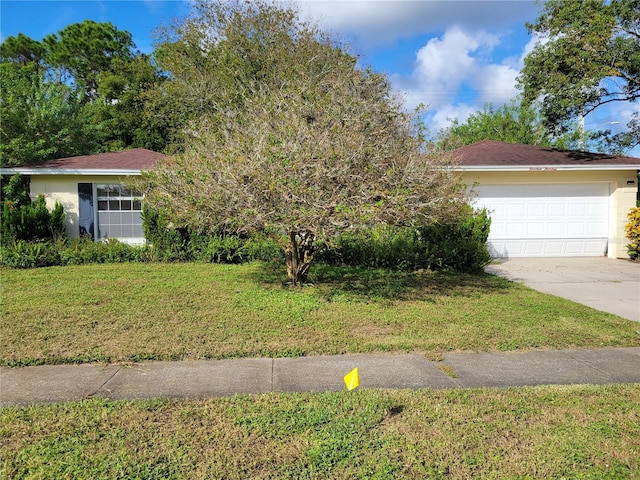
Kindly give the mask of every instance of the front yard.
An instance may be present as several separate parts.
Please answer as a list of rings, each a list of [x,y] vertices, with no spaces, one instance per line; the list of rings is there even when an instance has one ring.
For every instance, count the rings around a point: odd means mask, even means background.
[[[2,269],[0,364],[14,366],[55,363],[196,359],[260,356],[291,356],[374,352],[422,352],[432,359],[449,350],[479,351],[640,345],[640,334],[636,323],[549,295],[543,294],[492,275],[467,275],[426,272],[411,274],[385,271],[318,266],[312,271],[317,283],[297,289],[281,285],[277,268],[259,263],[240,265],[186,264],[140,264],[134,263],[18,270]]]
[[[232,478],[616,478],[640,479],[640,385],[610,385],[496,389],[414,390],[358,390],[350,392],[253,395],[195,401],[140,401],[114,402],[98,399],[66,404],[0,408],[0,478],[155,479]],[[11,366],[75,362],[131,362],[143,360],[334,354],[338,353],[412,351],[437,359],[443,352],[455,350],[479,351],[640,345],[640,332],[636,323],[524,287],[490,275],[475,276],[427,272],[412,274],[318,266],[313,272],[317,283],[296,289],[283,286],[271,266],[257,263],[242,265],[180,264],[117,264],[2,271],[0,363]]]

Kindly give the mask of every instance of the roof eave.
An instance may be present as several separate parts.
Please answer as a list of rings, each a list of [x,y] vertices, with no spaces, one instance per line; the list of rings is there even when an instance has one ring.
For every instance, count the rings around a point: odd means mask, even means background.
[[[454,167],[454,171],[471,172],[506,172],[557,171],[629,171],[640,170],[640,164],[624,165],[611,165],[601,164],[599,165],[513,165],[507,166],[485,165],[458,165]]]
[[[88,176],[132,176],[141,175],[141,169],[65,169],[12,167],[7,168],[0,168],[0,175],[12,175],[16,174],[27,175],[65,175]]]

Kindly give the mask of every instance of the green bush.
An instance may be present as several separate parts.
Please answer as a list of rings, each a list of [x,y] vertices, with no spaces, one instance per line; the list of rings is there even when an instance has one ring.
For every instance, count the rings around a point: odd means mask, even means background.
[[[153,246],[151,252],[154,261],[184,261],[189,260],[189,236],[186,229],[176,229],[158,213],[151,208],[145,205],[142,213],[144,238]]]
[[[152,244],[143,246],[131,246],[113,239],[106,242],[96,242],[86,238],[30,242],[20,239],[4,243],[0,249],[0,264],[18,268],[95,263],[143,262],[148,261],[187,261],[225,263],[238,263],[257,260],[272,262],[283,260],[283,254],[279,245],[265,234],[244,237],[224,235],[207,235],[188,229],[176,229],[147,207],[143,215],[145,236]],[[382,225],[365,232],[345,232],[337,238],[332,248],[324,251],[318,259],[330,264],[341,264],[372,268],[390,268],[402,270],[434,269],[467,272],[478,271],[491,260],[486,244],[491,220],[485,211],[476,212],[466,206],[459,221],[442,224],[437,224],[415,229]]]
[[[485,211],[474,212],[470,207],[465,207],[461,220],[444,224],[436,224],[415,229],[395,227],[386,225],[378,226],[368,231],[343,233],[337,240],[334,248],[323,253],[322,259],[329,263],[342,263],[348,265],[378,268],[391,268],[403,270],[433,269],[469,272],[481,270],[491,259],[487,246],[490,223],[490,219]]]
[[[30,268],[52,266],[61,264],[59,253],[53,242],[30,242],[23,240],[16,240],[10,245],[2,245],[0,248],[0,264],[16,268]]]
[[[38,242],[56,239],[64,235],[64,214],[62,205],[56,201],[54,209],[50,212],[47,207],[45,199],[43,195],[38,196],[36,200],[32,202],[27,193],[22,178],[18,175],[13,175],[2,189],[3,195],[1,218],[1,244],[7,245],[20,240]]]
[[[234,235],[214,234],[201,233],[191,228],[176,228],[159,214],[152,209],[145,206],[143,212],[143,229],[145,237],[151,244],[150,255],[155,261],[193,261],[215,263],[239,263],[257,260],[270,261],[282,259],[283,255],[281,250],[277,243],[264,234],[243,237]]]
[[[11,244],[0,247],[0,264],[6,266],[17,268],[29,268],[51,266],[78,265],[93,263],[109,263],[142,262],[151,260],[147,246],[134,246],[125,244],[114,239],[104,242],[96,242],[86,238],[77,239],[61,239],[57,241],[39,242],[29,242],[22,240],[16,241]]]
[[[437,224],[415,229],[381,225],[367,231],[345,232],[338,237],[330,249],[323,251],[318,260],[333,264],[342,264],[375,268],[391,268],[405,270],[430,269],[445,269],[464,272],[478,271],[491,260],[486,244],[491,220],[485,211],[475,212],[470,206],[465,206],[458,221],[442,224]],[[206,235],[189,228],[173,228],[171,223],[147,206],[143,213],[143,226],[145,237],[152,245],[148,253],[155,261],[194,261],[224,263],[238,263],[255,260],[270,261],[282,260],[283,254],[279,245],[264,234],[243,237],[217,234]]]

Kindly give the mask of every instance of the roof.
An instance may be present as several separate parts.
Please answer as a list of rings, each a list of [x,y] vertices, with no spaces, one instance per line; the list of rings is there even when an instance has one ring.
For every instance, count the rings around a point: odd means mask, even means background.
[[[141,170],[148,170],[154,168],[159,161],[164,158],[163,154],[146,149],[138,148],[113,152],[56,159],[37,164],[32,164],[16,167],[8,167],[0,169],[2,174],[12,174],[16,173],[34,175],[42,175],[46,174],[53,175],[69,174],[82,175],[134,175],[139,174]]]
[[[557,149],[532,145],[514,144],[490,140],[486,140],[462,147],[453,151],[458,160],[457,167],[461,170],[474,171],[488,170],[497,171],[540,170],[640,170],[640,158],[607,154]]]

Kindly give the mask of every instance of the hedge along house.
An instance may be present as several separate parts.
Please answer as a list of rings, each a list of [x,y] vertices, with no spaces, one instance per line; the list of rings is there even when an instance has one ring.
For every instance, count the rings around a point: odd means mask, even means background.
[[[628,213],[637,203],[639,158],[554,149],[530,145],[514,144],[486,140],[457,149],[458,165],[464,183],[473,188],[477,194],[474,206],[487,208],[492,220],[489,238],[490,252],[496,258],[516,257],[607,256],[611,258],[628,258],[624,230]]]
[[[70,237],[89,236],[96,240],[114,238],[130,244],[143,243],[141,193],[130,190],[124,183],[127,177],[140,175],[142,170],[152,169],[165,155],[145,149],[133,149],[118,152],[65,158],[20,167],[0,168],[0,174],[7,175],[20,174],[28,180],[30,196],[34,199],[41,194],[45,196],[48,208],[52,209],[57,201],[64,207],[66,235]]]

